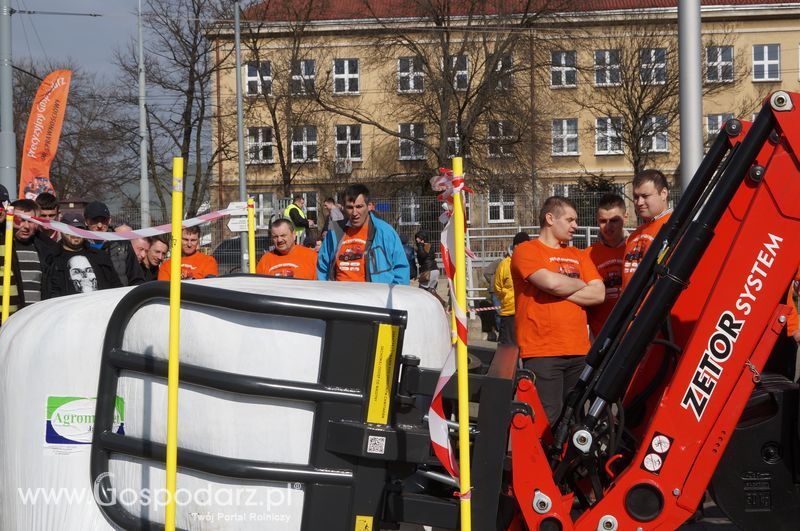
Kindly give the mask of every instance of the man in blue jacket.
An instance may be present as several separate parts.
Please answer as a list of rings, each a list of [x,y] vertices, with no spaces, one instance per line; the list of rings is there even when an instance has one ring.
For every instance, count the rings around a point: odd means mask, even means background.
[[[345,193],[345,211],[347,217],[343,220],[331,223],[328,232],[320,250],[317,265],[317,279],[323,280],[371,282],[409,285],[409,264],[399,236],[391,226],[368,211],[369,191],[365,185],[355,184],[348,187]]]

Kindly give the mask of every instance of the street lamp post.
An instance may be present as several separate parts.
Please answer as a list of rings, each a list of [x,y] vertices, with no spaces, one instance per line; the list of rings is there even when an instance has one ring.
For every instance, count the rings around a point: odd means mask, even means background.
[[[235,28],[235,67],[237,115],[237,132],[239,183],[240,201],[247,202],[247,197],[244,151],[242,88],[241,74],[242,72],[241,57],[240,6],[239,0],[236,0],[234,4],[235,13],[234,18]],[[256,253],[255,249],[248,250],[248,240],[246,232],[241,232],[240,236],[241,248],[242,252],[241,259],[241,272],[248,271],[248,262],[249,252]]]
[[[11,198],[17,198],[16,144],[13,125],[12,59],[11,46],[11,17],[12,11],[8,0],[0,0],[0,184],[4,185],[8,191]]]

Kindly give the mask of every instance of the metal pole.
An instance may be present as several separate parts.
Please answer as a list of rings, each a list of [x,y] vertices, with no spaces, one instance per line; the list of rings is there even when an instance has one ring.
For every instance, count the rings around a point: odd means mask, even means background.
[[[0,0],[0,184],[4,185],[9,193],[9,197],[13,199],[17,197],[16,141],[13,126],[13,89],[12,66],[11,15],[13,11],[9,4],[9,0]]]
[[[143,40],[141,0],[138,1],[138,35],[139,57],[138,72],[139,94],[139,121],[140,143],[140,202],[141,224],[142,228],[151,226],[148,169],[148,148],[146,124],[145,93],[146,89],[145,82],[145,70]]]
[[[678,0],[678,11],[680,107],[680,179],[681,189],[685,190],[703,158],[703,134],[701,53],[702,55],[701,26],[701,13],[700,0]]]
[[[242,87],[241,76],[242,68],[241,63],[240,4],[239,0],[234,3],[235,12],[234,16],[235,26],[235,68],[236,90],[237,118],[237,145],[238,157],[240,201],[247,202],[246,180],[244,150]],[[241,263],[241,271],[244,272],[249,270],[248,260],[249,256],[248,249],[248,239],[247,232],[240,232],[240,239],[242,252]]]

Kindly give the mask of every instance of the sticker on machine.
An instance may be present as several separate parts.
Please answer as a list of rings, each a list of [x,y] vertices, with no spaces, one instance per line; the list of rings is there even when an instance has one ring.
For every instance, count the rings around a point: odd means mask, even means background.
[[[67,455],[78,452],[85,452],[89,450],[92,440],[94,427],[96,402],[95,398],[61,396],[47,396],[44,455]],[[116,397],[112,429],[115,433],[124,434],[124,400],[120,397]]]
[[[648,452],[641,461],[640,468],[656,475],[660,473],[667,456],[672,446],[673,438],[659,432],[655,432],[652,437],[648,448]]]

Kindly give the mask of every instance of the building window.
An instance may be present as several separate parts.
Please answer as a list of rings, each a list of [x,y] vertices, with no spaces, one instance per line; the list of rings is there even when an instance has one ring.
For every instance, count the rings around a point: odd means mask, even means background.
[[[496,87],[497,90],[508,90],[512,88],[513,84],[513,57],[510,55],[503,55],[498,61],[496,68],[496,74],[497,78]]]
[[[246,88],[248,96],[259,95],[259,94],[270,95],[272,92],[272,82],[271,63],[268,61],[249,61],[246,66]]]
[[[403,93],[421,93],[424,89],[424,76],[421,57],[402,57],[398,59],[398,92]]]
[[[571,155],[578,155],[578,121],[575,117],[570,119],[556,119],[552,121],[552,154],[556,156]]]
[[[623,152],[621,139],[618,133],[621,129],[622,123],[621,118],[617,117],[604,117],[596,119],[596,154],[601,155],[620,154]]]
[[[652,116],[646,117],[643,121],[643,134],[641,142],[642,148],[645,152],[668,152],[668,147],[667,132],[668,132],[666,116]]]
[[[249,159],[249,163],[253,164],[262,163],[274,163],[272,127],[250,127],[248,130],[248,142],[247,146]]]
[[[399,143],[399,156],[400,160],[421,160],[425,159],[425,149],[423,145],[414,140],[417,139],[421,140],[425,138],[424,125],[417,123],[404,123],[399,125],[399,132],[401,136],[406,138],[400,138]]]
[[[421,211],[421,207],[418,196],[413,192],[406,191],[400,193],[398,197],[400,210],[399,215],[398,224],[404,226],[415,225],[419,225],[419,216]]]
[[[359,70],[358,59],[336,59],[334,62],[334,93],[339,94],[359,94]]]
[[[640,78],[641,85],[649,85],[664,84],[666,80],[667,67],[666,60],[667,51],[666,48],[645,48],[639,50]]]
[[[616,49],[610,50],[596,50],[594,53],[595,67],[595,85],[600,86],[613,86],[621,84],[620,67],[620,50]]]
[[[709,114],[706,118],[706,130],[708,142],[709,144],[713,143],[722,128],[726,122],[735,116],[731,113],[724,113],[722,114]]]
[[[307,125],[302,126],[297,126],[292,129],[292,162],[300,163],[307,162],[313,162],[317,160],[317,126]]]
[[[727,83],[733,81],[733,46],[710,46],[706,48],[706,81],[710,83]]]
[[[500,188],[490,188],[488,202],[488,219],[489,223],[509,223],[515,221],[515,206],[513,193]]]
[[[576,51],[553,51],[551,54],[551,87],[575,87],[577,80],[577,68]]]
[[[763,45],[753,45],[753,81],[779,81],[781,73],[780,70],[780,44],[767,44]]]
[[[465,91],[468,87],[468,60],[466,55],[450,56],[450,64],[453,78],[453,89],[460,91]]]
[[[293,95],[300,95],[313,94],[315,91],[315,60],[309,59],[304,60],[297,60],[292,62],[291,73],[290,90]]]
[[[449,121],[447,125],[447,153],[449,158],[457,156],[462,156],[460,131],[457,122],[453,121]]]
[[[361,125],[336,125],[336,154],[337,160],[361,160],[362,156],[361,129]]]
[[[514,128],[512,122],[508,121],[501,121],[493,120],[488,122],[488,134],[487,138],[488,144],[488,153],[490,157],[506,157],[513,156],[513,152],[512,147],[515,139],[514,134]]]
[[[580,186],[576,184],[571,184],[557,183],[553,185],[552,191],[553,189],[552,195],[568,198],[570,197],[579,198],[581,194],[580,193]]]

